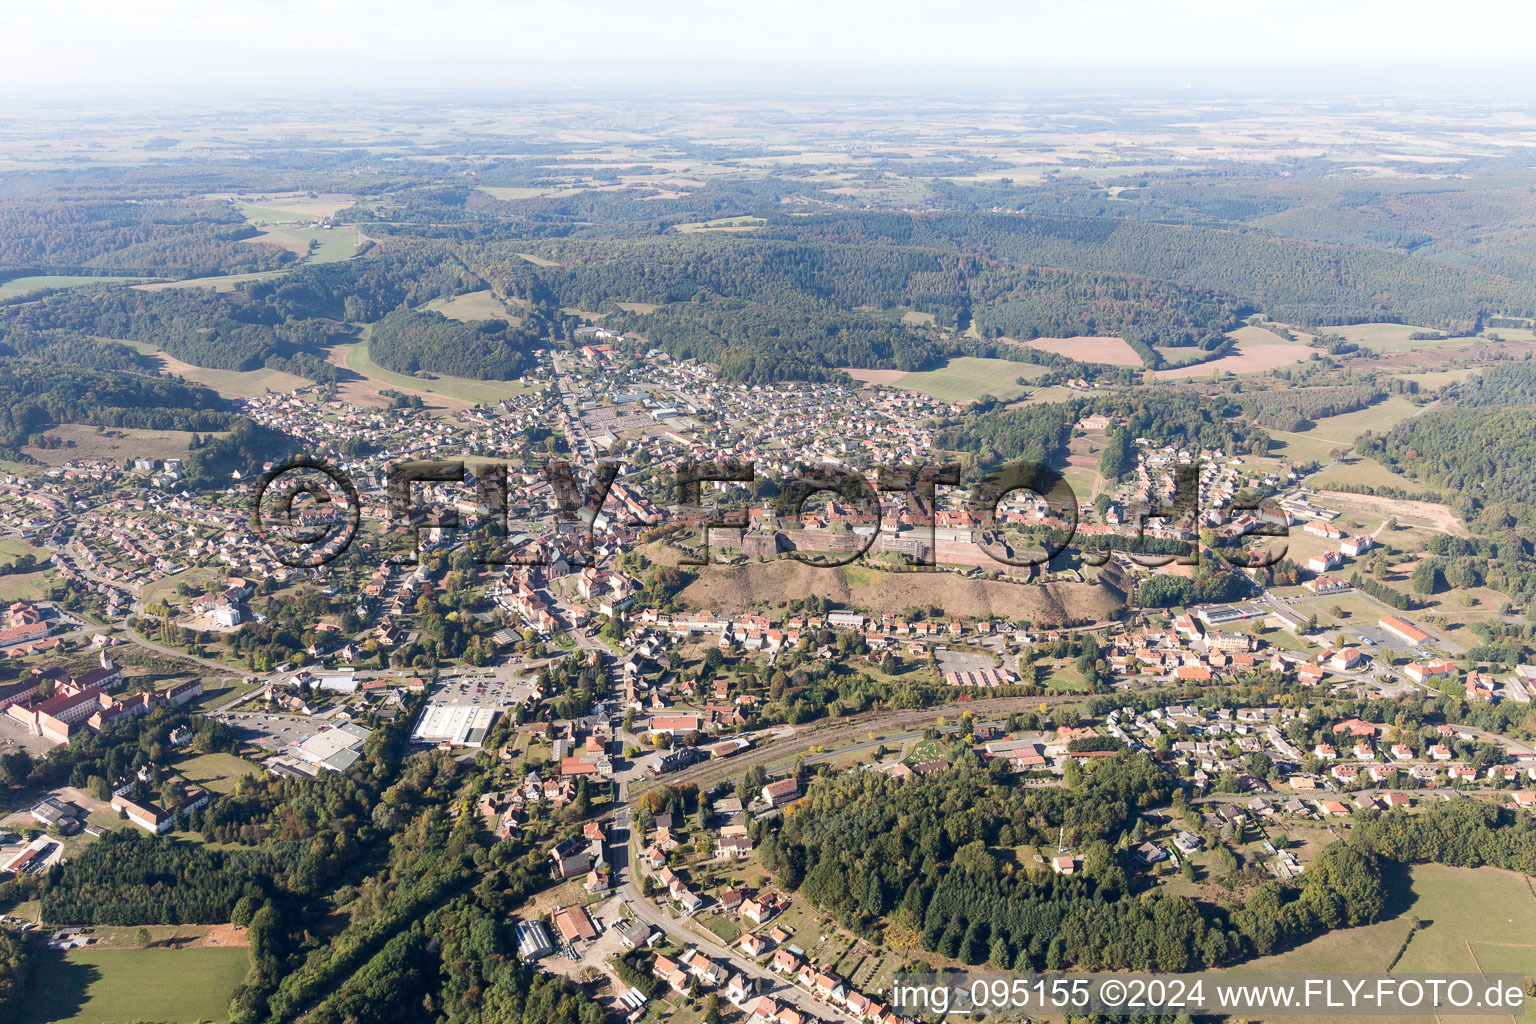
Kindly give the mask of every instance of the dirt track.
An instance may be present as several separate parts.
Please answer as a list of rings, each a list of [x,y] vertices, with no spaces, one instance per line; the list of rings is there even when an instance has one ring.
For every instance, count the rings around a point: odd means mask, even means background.
[[[1317,495],[1325,501],[1346,502],[1364,507],[1375,513],[1390,516],[1407,516],[1427,520],[1434,530],[1459,537],[1466,537],[1470,535],[1463,522],[1448,508],[1442,504],[1336,491],[1317,491]]]

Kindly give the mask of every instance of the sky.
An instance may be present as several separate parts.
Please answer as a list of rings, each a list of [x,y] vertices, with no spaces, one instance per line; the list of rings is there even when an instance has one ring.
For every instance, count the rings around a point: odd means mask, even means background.
[[[1000,77],[1036,84],[1128,81],[1143,76],[1174,84],[1181,77],[1242,85],[1245,68],[1266,82],[1291,71],[1299,85],[1321,74],[1367,81],[1392,69],[1394,88],[1407,68],[1431,86],[1493,78],[1536,83],[1536,1],[1515,0],[1289,0],[1281,5],[1217,0],[542,0],[139,0],[78,0],[56,5],[8,0],[0,8],[6,59],[0,62],[0,87],[15,95],[58,95],[141,90],[359,88],[504,85],[598,86],[636,82],[772,78],[885,82]]]

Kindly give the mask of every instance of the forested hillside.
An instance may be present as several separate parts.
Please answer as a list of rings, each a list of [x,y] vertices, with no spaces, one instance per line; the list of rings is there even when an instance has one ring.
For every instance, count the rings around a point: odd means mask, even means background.
[[[857,931],[887,923],[899,935],[915,936],[921,948],[971,964],[1018,972],[1067,968],[1183,971],[1233,963],[1289,945],[1324,929],[1367,923],[1381,914],[1385,891],[1373,857],[1338,844],[1316,858],[1299,888],[1272,881],[1261,883],[1245,908],[1236,911],[1156,892],[1138,893],[1114,850],[1141,810],[1168,800],[1172,778],[1145,757],[1121,753],[1068,771],[1066,788],[1027,789],[994,781],[975,755],[965,754],[952,770],[928,778],[897,781],[871,771],[820,780],[775,837],[765,840],[764,864],[779,871],[779,880]],[[1055,846],[1063,835],[1082,859],[1082,869],[1071,877],[1052,874],[1032,861],[1034,847]]]
[[[233,420],[223,399],[210,390],[179,381],[118,372],[92,371],[57,363],[12,359],[6,361],[6,372],[0,375],[0,448],[14,450],[48,427],[61,423],[83,423],[103,426],[209,431],[226,429]]]
[[[1366,441],[1361,450],[1394,470],[1434,486],[1469,519],[1486,508],[1497,506],[1511,523],[1518,522],[1526,540],[1536,539],[1536,475],[1530,471],[1536,464],[1536,363],[1526,361],[1492,368],[1468,381],[1440,406],[1400,424],[1388,432]]]
[[[1041,266],[1120,274],[1139,274],[1208,289],[1247,303],[1281,321],[1314,326],[1385,320],[1445,327],[1469,326],[1479,311],[1529,314],[1536,306],[1536,284],[1527,278],[1512,278],[1420,260],[1397,252],[1303,242],[1249,228],[1159,224],[1127,218],[1087,218],[948,213],[913,215],[881,213],[794,218],[765,229],[770,238],[937,247]]]
[[[370,358],[385,368],[403,373],[413,373],[424,370],[477,379],[513,379],[525,373],[533,365],[528,353],[539,339],[538,333],[528,333],[499,321],[483,321],[472,324],[451,320],[436,312],[399,309],[387,315],[372,327],[369,343]]]
[[[193,201],[136,201],[76,198],[68,194],[46,197],[0,200],[0,271],[24,269],[47,272],[87,269],[156,275],[186,276],[271,270],[293,263],[297,257],[284,248],[246,241],[259,233],[230,204]]]
[[[684,205],[704,212],[756,210],[764,223],[743,233],[678,233],[679,211],[641,217],[658,208],[622,191],[560,200],[498,200],[470,188],[406,188],[346,212],[353,219],[389,216],[369,227],[381,237],[354,259],[298,267],[275,278],[239,283],[231,291],[87,289],[0,308],[0,342],[8,332],[70,330],[85,336],[149,342],[194,365],[230,369],[279,368],[324,381],[335,379],[320,351],[358,325],[486,286],[528,305],[537,316],[519,329],[520,340],[491,350],[466,331],[453,334],[496,362],[490,376],[521,370],[503,349],[525,349],[533,339],[567,343],[571,333],[557,309],[594,310],[675,355],[719,362],[728,376],[746,380],[829,379],[841,367],[926,368],[980,339],[1091,336],[1124,336],[1151,367],[1162,365],[1161,347],[1193,347],[1219,355],[1240,318],[1256,311],[1299,327],[1386,320],[1465,330],[1487,315],[1536,313],[1536,287],[1530,280],[1426,261],[1403,249],[1291,240],[1239,222],[1159,223],[1133,202],[1112,210],[1120,216],[1077,216],[1046,210],[1088,211],[1080,197],[1062,203],[1020,202],[1026,212],[943,210],[927,212],[827,212],[788,217],[746,186],[715,185]],[[48,259],[117,259],[169,238],[196,252],[185,232],[243,232],[228,205],[147,203],[98,245],[120,245],[109,253],[93,253],[68,240],[106,214],[96,207],[65,215],[34,203],[10,208],[15,232],[60,221],[65,229]],[[469,349],[431,354],[437,370],[463,376]],[[426,362],[386,343],[390,368]],[[269,266],[246,255],[237,267],[224,255],[203,260],[234,270]],[[652,315],[618,313],[618,302],[660,306]],[[929,314],[933,326],[899,323],[900,310]],[[1255,212],[1225,201],[1211,208],[1233,214]],[[781,183],[757,183],[761,191],[783,195]]]

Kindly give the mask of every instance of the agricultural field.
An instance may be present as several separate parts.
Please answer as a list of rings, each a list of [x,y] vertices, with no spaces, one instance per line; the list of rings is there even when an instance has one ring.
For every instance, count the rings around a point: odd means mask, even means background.
[[[1033,364],[977,357],[958,357],[950,360],[942,369],[909,373],[893,382],[897,387],[922,393],[939,400],[959,404],[966,404],[987,395],[1006,400],[1022,396],[1030,390],[1027,385],[1016,383],[1019,378],[1032,379],[1046,372],[1044,368]]]
[[[476,380],[437,374],[430,376],[411,376],[390,371],[379,366],[370,359],[366,341],[338,346],[331,350],[333,363],[337,361],[379,386],[422,395],[425,399],[436,397],[441,400],[433,404],[460,409],[479,404],[494,404],[502,399],[535,390],[540,385],[513,381]],[[372,396],[372,404],[379,404],[376,387],[364,387],[360,394]],[[342,397],[349,401],[358,401],[349,392],[350,388],[344,385]]]
[[[756,230],[766,222],[761,218],[748,216],[718,218],[707,221],[680,224],[675,227],[677,231],[683,233],[714,232],[740,232]]]
[[[46,275],[14,278],[0,282],[0,301],[16,298],[45,290],[78,287],[97,284],[130,284],[143,281],[143,277],[99,276],[59,276]]]
[[[1464,366],[1455,368],[1439,370],[1428,370],[1394,375],[1395,379],[1416,380],[1422,391],[1432,393],[1447,385],[1459,383],[1481,372],[1485,368],[1481,366]]]
[[[1015,342],[1021,346],[1057,354],[1083,362],[1096,363],[1128,367],[1141,367],[1145,362],[1123,338],[1104,336],[1084,336],[1064,338],[1037,338],[1032,340]]]
[[[245,371],[199,367],[174,358],[150,343],[134,341],[119,341],[142,353],[153,356],[159,360],[162,372],[182,377],[190,382],[206,386],[226,398],[242,398],[257,397],[268,392],[286,392],[309,386],[312,382],[305,378],[283,371],[268,369]]]
[[[542,187],[493,187],[481,186],[480,190],[501,201],[512,201],[546,196],[558,191],[556,188]]]
[[[1156,351],[1163,357],[1165,368],[1177,368],[1198,364],[1210,354],[1204,350],[1190,346],[1157,346]]]
[[[1271,436],[1281,443],[1273,453],[1288,459],[1325,461],[1331,451],[1353,447],[1355,439],[1366,432],[1382,433],[1419,412],[1421,407],[1400,396],[1391,396],[1384,400],[1364,409],[1318,420],[1308,430],[1296,433],[1267,429]]]
[[[1409,336],[1431,330],[1416,326],[1391,323],[1368,323],[1324,328],[1327,332],[1336,334],[1381,354],[1418,351],[1429,349],[1466,346],[1470,339],[1464,337],[1414,340]]]
[[[1391,918],[1371,925],[1327,933],[1294,949],[1243,965],[1240,969],[1267,972],[1384,972],[1407,938],[1407,947],[1391,971],[1397,975],[1496,972],[1518,972],[1536,977],[1536,898],[1527,879],[1516,873],[1492,868],[1464,869],[1426,863],[1409,869],[1406,891],[1398,894]],[[1505,1016],[1460,1018],[1468,1021],[1511,1020]],[[1428,1015],[1405,1020],[1430,1022],[1436,1018]],[[1416,920],[1421,926],[1410,938],[1411,923]],[[1338,1017],[1329,1020],[1351,1021],[1357,1018]]]
[[[246,218],[254,223],[265,221],[276,224],[281,222],[323,220],[354,204],[357,197],[346,193],[279,193],[249,194],[217,193],[206,197],[212,200],[223,200],[235,203]]]
[[[1349,456],[1327,467],[1308,479],[1309,486],[1325,489],[1342,485],[1355,485],[1402,488],[1408,494],[1422,493],[1422,485],[1411,479],[1388,469],[1373,459],[1357,456]]]
[[[861,382],[878,385],[895,386],[909,375],[909,371],[880,369],[845,368],[844,372],[853,379]]]
[[[45,464],[58,465],[73,459],[109,459],[124,461],[139,457],[160,458],[184,458],[189,452],[189,443],[194,432],[171,430],[156,430],[133,428],[102,428],[81,424],[62,424],[48,429],[47,436],[60,439],[66,446],[46,449],[27,446],[21,450]]]
[[[355,227],[343,226],[328,230],[282,226],[269,228],[245,241],[252,243],[273,245],[290,250],[312,264],[329,263],[349,259],[356,254],[361,244],[361,237]]]
[[[505,304],[488,289],[477,291],[446,298],[435,299],[423,306],[424,310],[435,311],[450,319],[467,322],[494,320],[513,322],[517,319],[508,310]]]
[[[249,952],[243,947],[174,949],[79,949],[66,952],[47,951],[38,959],[33,993],[13,1024],[49,1024],[54,1021],[75,1024],[111,1024],[144,1019],[147,1014],[163,1024],[186,1024],[228,1020],[228,999],[249,968]]]
[[[1236,375],[1267,372],[1309,360],[1319,351],[1299,342],[1287,342],[1272,333],[1256,327],[1245,327],[1229,334],[1237,343],[1232,354],[1203,363],[1154,371],[1152,375],[1156,380],[1185,380],[1215,375],[1232,374]]]
[[[132,285],[136,290],[155,291],[177,288],[197,287],[208,288],[216,292],[225,292],[234,290],[240,284],[250,282],[276,279],[286,275],[289,270],[275,270],[174,280]]]

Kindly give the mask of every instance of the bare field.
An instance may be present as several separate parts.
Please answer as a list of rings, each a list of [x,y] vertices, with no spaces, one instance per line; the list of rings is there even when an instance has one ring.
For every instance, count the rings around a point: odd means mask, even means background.
[[[1425,522],[1432,530],[1460,537],[1470,536],[1467,529],[1458,516],[1445,505],[1431,502],[1396,499],[1334,491],[1320,490],[1315,492],[1322,504],[1339,509],[1356,508],[1373,514]]]
[[[908,376],[909,371],[874,369],[845,368],[845,372],[852,378],[862,382],[881,385],[895,385]]]
[[[950,615],[966,618],[1028,619],[1038,624],[1101,621],[1124,605],[1120,594],[1096,584],[1060,584],[1029,585],[999,581],[966,579],[948,572],[893,573],[874,571],[848,573],[841,569],[811,567],[787,558],[775,562],[699,567],[699,577],[684,590],[683,603],[690,607],[711,609],[717,613],[734,614],[756,607],[772,607],[791,599],[821,596],[835,603],[881,613],[938,603]]]
[[[1067,338],[1038,338],[1027,341],[1008,339],[1018,345],[1052,353],[1080,361],[1128,367],[1140,367],[1144,365],[1144,361],[1123,338],[1107,336],[1083,336]]]
[[[1318,350],[1296,343],[1286,343],[1276,338],[1273,344],[1262,343],[1254,344],[1241,342],[1232,354],[1215,360],[1186,367],[1153,371],[1153,377],[1158,380],[1189,379],[1224,373],[1241,374],[1265,372],[1306,361]]]

